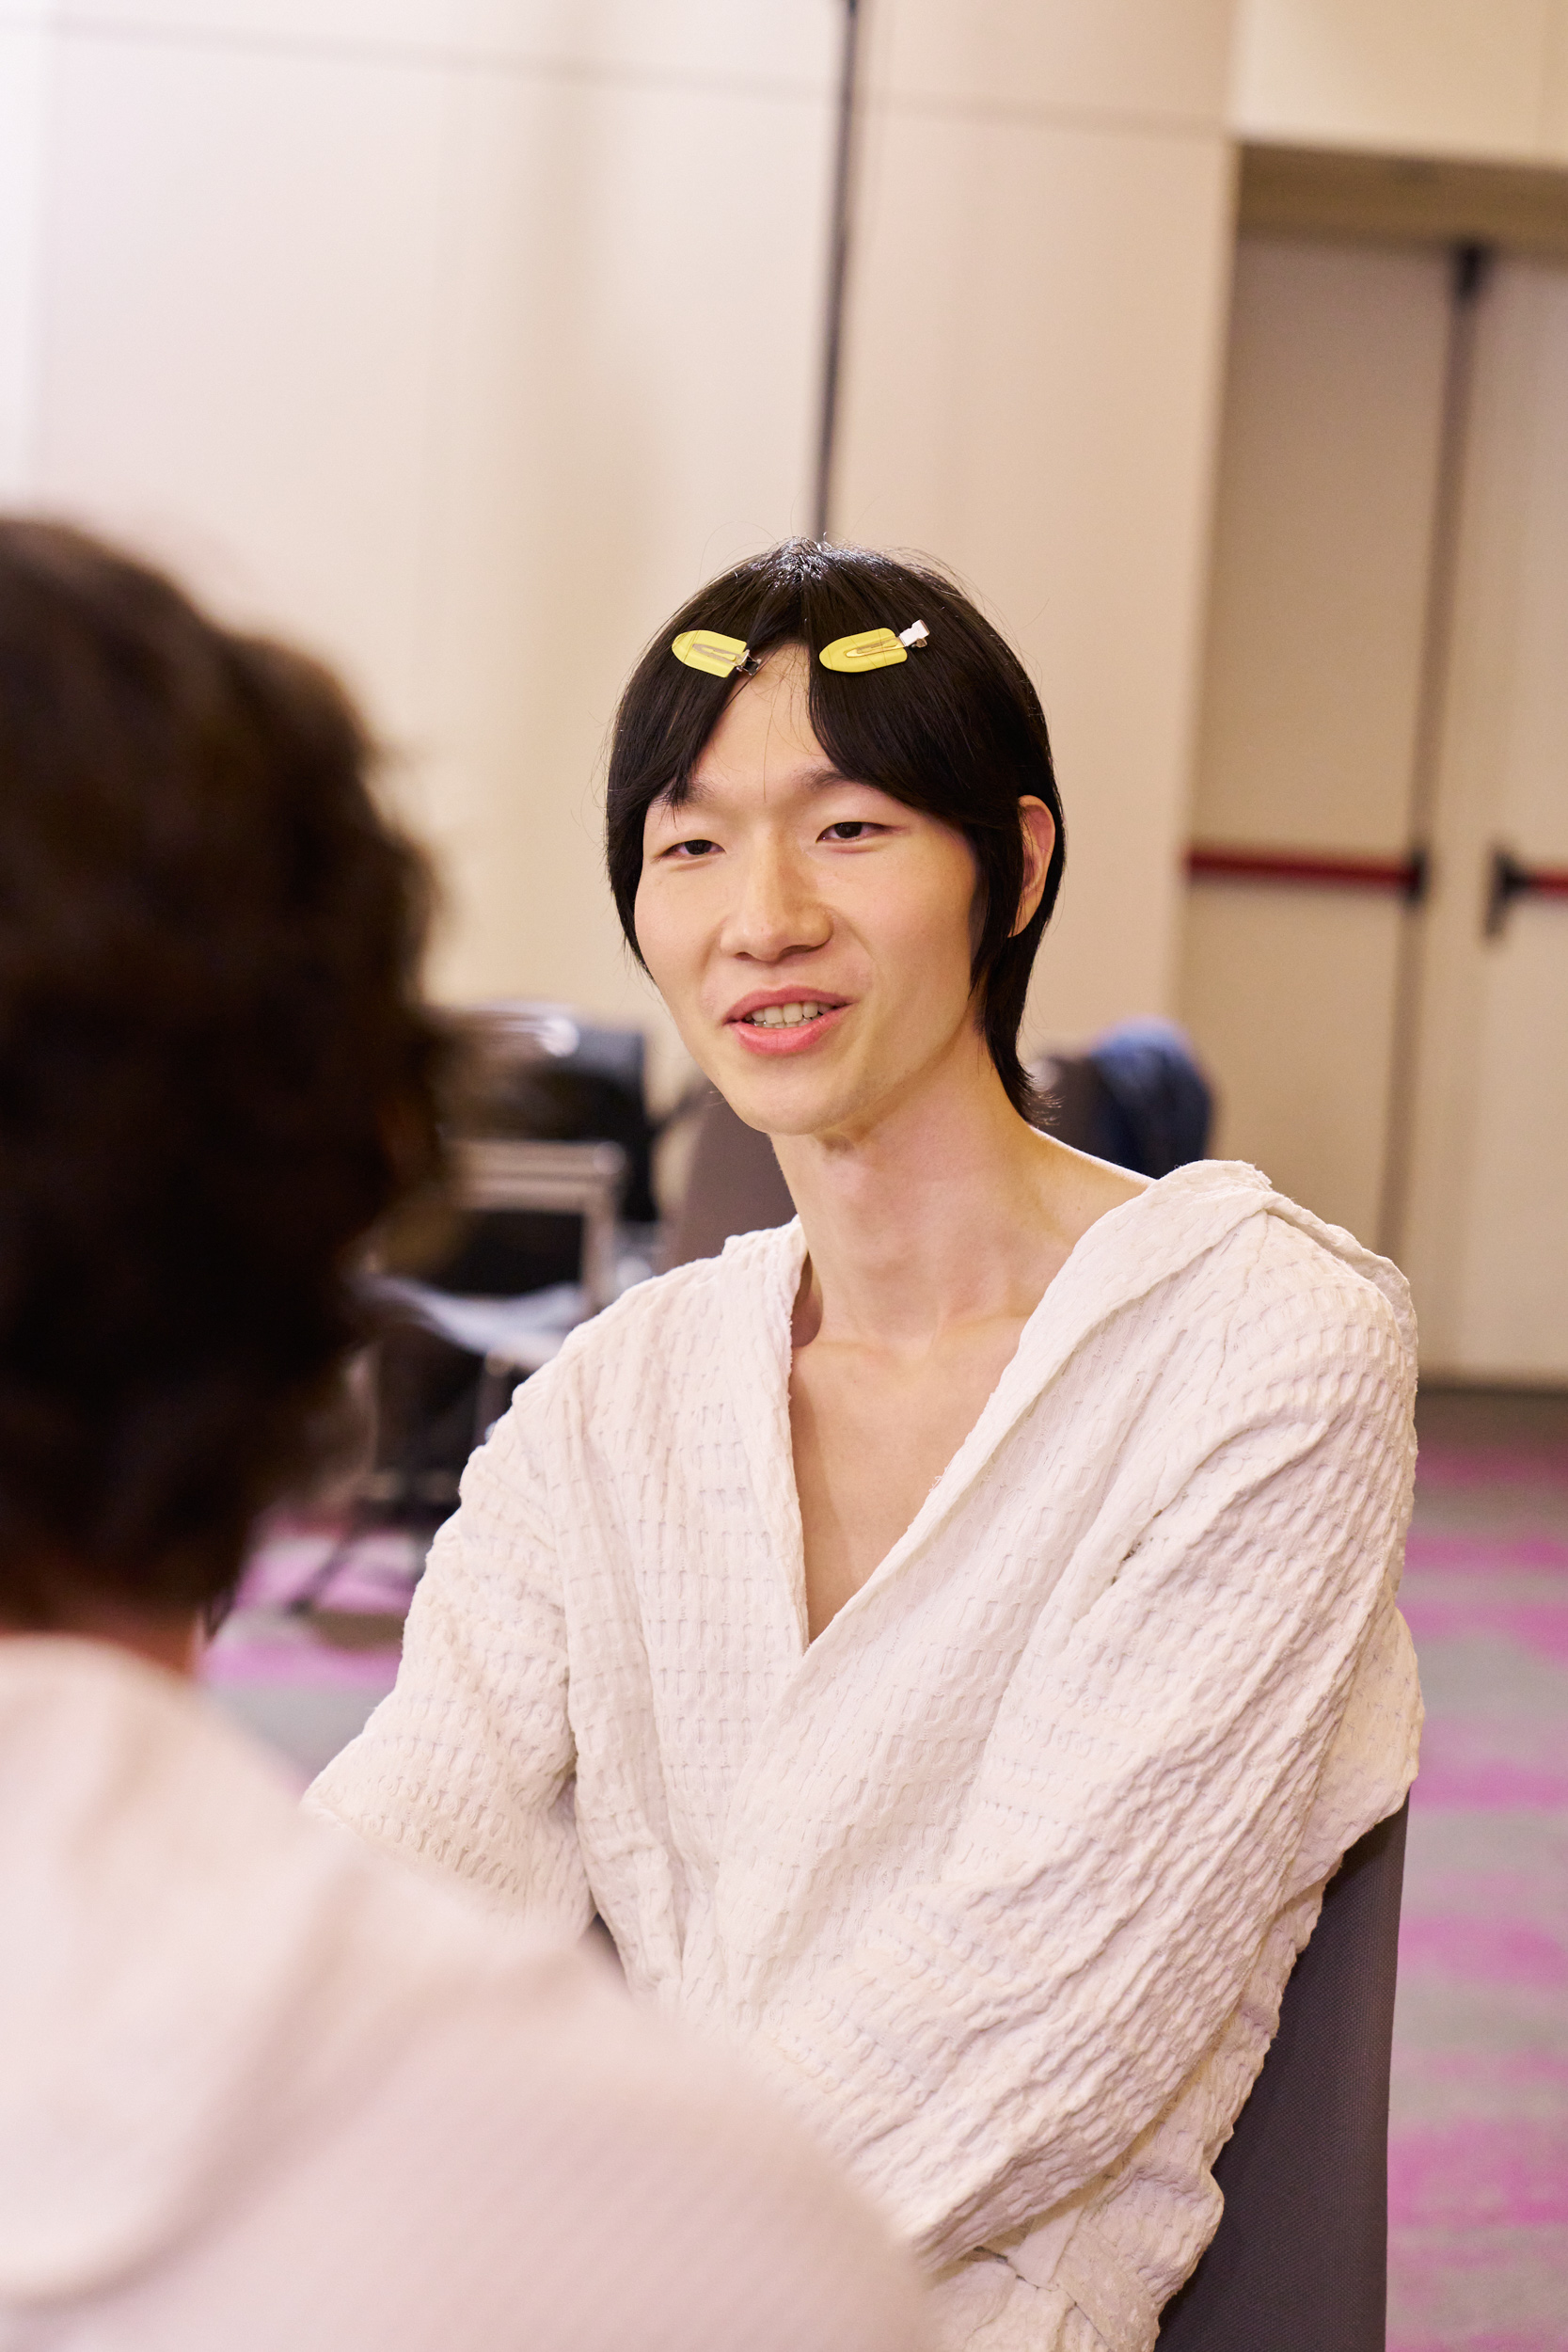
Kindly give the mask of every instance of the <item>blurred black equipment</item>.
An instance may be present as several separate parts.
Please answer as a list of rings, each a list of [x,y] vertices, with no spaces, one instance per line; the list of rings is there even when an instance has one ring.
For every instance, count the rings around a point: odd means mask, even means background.
[[[657,1217],[650,1173],[654,1132],[645,1103],[645,1041],[641,1030],[595,1026],[562,1006],[504,1000],[473,1008],[454,1017],[462,1059],[451,1122],[456,1136],[550,1141],[604,1141],[618,1144],[626,1155],[626,1187],[617,1214],[630,1225],[651,1225]],[[567,1279],[551,1271],[545,1279]]]
[[[372,1527],[396,1526],[427,1536],[454,1505],[463,1467],[522,1380],[550,1359],[572,1326],[607,1305],[642,1262],[650,1271],[656,1215],[651,1180],[652,1129],[644,1096],[644,1041],[641,1032],[594,1025],[561,1005],[504,1000],[451,1016],[456,1051],[446,1121],[452,1167],[449,1196],[436,1212],[418,1206],[388,1235],[377,1269],[367,1279],[378,1324],[372,1370],[374,1432],[372,1460],[356,1485],[349,1527],[300,1605],[328,1583],[347,1547]]]

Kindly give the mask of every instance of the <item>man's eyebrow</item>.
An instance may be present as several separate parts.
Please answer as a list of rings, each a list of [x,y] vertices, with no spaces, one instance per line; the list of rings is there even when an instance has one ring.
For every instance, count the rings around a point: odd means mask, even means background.
[[[701,804],[712,797],[696,775],[689,773],[673,780],[655,799],[651,805],[656,808],[684,809],[693,804]]]
[[[791,788],[806,792],[816,792],[857,781],[830,762],[823,761],[790,778]],[[711,803],[715,795],[695,771],[683,780],[676,799],[673,787],[660,797],[665,805],[679,808],[699,807]]]

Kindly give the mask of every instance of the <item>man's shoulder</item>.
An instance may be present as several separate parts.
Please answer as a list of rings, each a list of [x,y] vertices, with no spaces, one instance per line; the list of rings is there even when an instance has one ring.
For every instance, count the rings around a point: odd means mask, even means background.
[[[1414,1370],[1415,1324],[1406,1279],[1393,1263],[1359,1243],[1348,1230],[1326,1221],[1283,1195],[1272,1194],[1267,1216],[1260,1219],[1257,1250],[1238,1299],[1238,1309],[1258,1320],[1286,1320],[1308,1347],[1330,1351],[1370,1349]]]
[[[1359,1242],[1353,1233],[1282,1194],[1244,1163],[1198,1163],[1163,1181],[1150,1200],[1167,1196],[1171,1212],[1193,1216],[1201,1245],[1203,1222],[1217,1204],[1221,1211],[1211,1245],[1195,1248],[1181,1271],[1186,1283],[1218,1308],[1233,1339],[1252,1330],[1263,1341],[1271,1330],[1290,1329],[1301,1344],[1330,1348],[1370,1342],[1399,1358],[1414,1358],[1415,1329],[1407,1282],[1398,1267]]]

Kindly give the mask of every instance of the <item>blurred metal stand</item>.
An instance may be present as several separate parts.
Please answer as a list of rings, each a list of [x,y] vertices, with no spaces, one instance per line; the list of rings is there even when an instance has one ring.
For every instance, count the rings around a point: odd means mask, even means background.
[[[627,1154],[619,1144],[601,1141],[564,1142],[509,1139],[472,1139],[455,1147],[454,1189],[458,1207],[466,1212],[510,1211],[573,1215],[582,1220],[580,1321],[597,1312],[616,1295],[617,1211],[627,1170]],[[476,1407],[475,1442],[480,1442],[505,1410],[519,1378],[536,1370],[559,1350],[560,1338],[519,1331],[515,1338],[501,1337],[486,1351]]]
[[[517,1385],[553,1358],[573,1327],[611,1302],[625,1282],[650,1269],[657,1234],[650,1184],[651,1129],[643,1094],[643,1040],[640,1031],[600,1028],[563,1006],[513,1001],[467,1009],[451,1017],[459,1050],[447,1111],[450,1178],[445,1193],[388,1236],[380,1266],[364,1279],[378,1327],[365,1368],[371,1431],[367,1458],[344,1495],[345,1518],[336,1542],[292,1605],[302,1613],[317,1606],[350,1550],[373,1533],[396,1529],[423,1543],[456,1504],[463,1464],[506,1410]]]

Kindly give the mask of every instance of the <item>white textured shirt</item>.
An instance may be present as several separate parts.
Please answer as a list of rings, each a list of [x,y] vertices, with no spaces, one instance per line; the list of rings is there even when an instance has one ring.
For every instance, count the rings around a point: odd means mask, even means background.
[[[301,1819],[291,1787],[195,1691],[119,1652],[63,1638],[0,1638],[0,2345],[8,2352],[910,2352],[922,2333],[916,2287],[876,2221],[787,2116],[673,2028],[635,2014],[607,1968],[569,1950],[527,1951],[454,1895],[423,1885]]]
[[[752,1235],[626,1295],[530,1382],[469,1470],[415,1601],[397,1689],[315,1786],[314,1803],[375,1844],[466,1878],[498,1903],[573,1935],[599,1910],[638,1994],[746,2044],[936,2270],[946,2342],[1141,2352],[1219,2219],[1211,2169],[1274,2034],[1280,1993],[1339,1856],[1401,1802],[1414,1772],[1420,1713],[1412,1646],[1395,1604],[1413,1477],[1414,1332],[1402,1277],[1236,1163],[1186,1167],[1093,1225],[1048,1289],[974,1429],[873,1577],[809,1645],[790,1427],[791,1317],[805,1251],[800,1225]]]

